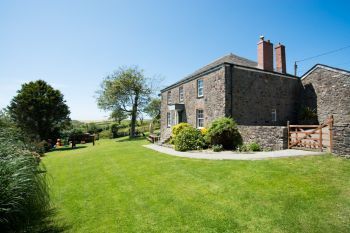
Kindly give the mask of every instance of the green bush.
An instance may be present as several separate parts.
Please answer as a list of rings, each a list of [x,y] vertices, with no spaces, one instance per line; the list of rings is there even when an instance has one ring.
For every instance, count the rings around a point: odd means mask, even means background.
[[[113,138],[112,135],[111,131],[109,130],[103,130],[103,131],[99,133],[99,138],[104,139],[108,139]]]
[[[220,145],[213,145],[212,148],[214,152],[219,152],[223,150],[223,146],[219,144]]]
[[[205,142],[203,137],[200,131],[192,127],[187,127],[183,129],[182,129],[176,137],[174,141],[175,146],[175,150],[179,151],[196,150],[201,149],[205,146]]]
[[[261,147],[258,143],[254,142],[250,143],[247,143],[240,146],[239,146],[238,150],[242,152],[255,151],[261,151],[262,148]]]
[[[237,125],[235,121],[231,118],[223,117],[224,118],[219,118],[213,121],[210,126],[208,130],[208,141],[212,144],[210,145],[215,145],[219,144],[223,146],[223,149],[235,149],[237,146],[242,144],[242,139],[238,131]]]
[[[48,142],[44,140],[40,142],[33,142],[34,150],[36,152],[41,155],[44,155],[44,153],[49,151],[53,148],[52,147],[51,143]]]
[[[249,149],[252,151],[261,151],[261,148],[259,144],[255,142],[249,144]]]

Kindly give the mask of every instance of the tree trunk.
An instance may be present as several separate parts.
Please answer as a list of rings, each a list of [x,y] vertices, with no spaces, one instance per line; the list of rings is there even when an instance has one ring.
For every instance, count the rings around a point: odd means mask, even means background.
[[[134,103],[132,107],[131,120],[131,125],[130,138],[134,138],[136,136],[135,133],[136,129],[135,131],[137,118],[138,103],[138,99],[139,97],[137,93],[135,96]]]

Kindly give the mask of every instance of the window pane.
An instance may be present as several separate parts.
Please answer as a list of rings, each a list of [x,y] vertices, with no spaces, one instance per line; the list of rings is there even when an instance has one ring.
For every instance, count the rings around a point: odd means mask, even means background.
[[[197,126],[198,128],[200,127],[204,127],[204,114],[203,110],[197,110],[197,114],[196,114],[197,116],[197,120],[196,118],[197,122]]]
[[[183,87],[180,87],[179,90],[179,102],[183,102],[184,98],[183,89]]]
[[[167,101],[169,105],[172,101],[171,100],[171,92],[170,90],[167,94]]]
[[[272,113],[271,111],[272,115],[272,121],[275,122],[277,121],[277,116],[276,109],[272,109]]]
[[[167,113],[167,126],[170,127],[171,125],[171,117],[170,113]]]
[[[198,97],[204,96],[203,95],[203,80],[198,80],[197,83],[197,91]]]

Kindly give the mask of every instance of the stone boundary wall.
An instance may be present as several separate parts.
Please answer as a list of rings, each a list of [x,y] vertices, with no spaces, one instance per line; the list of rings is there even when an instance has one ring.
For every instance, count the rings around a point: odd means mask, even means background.
[[[348,158],[350,158],[350,124],[340,124],[338,125],[334,125],[333,128],[333,153],[339,155],[344,156]]]
[[[268,148],[274,150],[278,150],[287,149],[288,145],[288,132],[287,127],[283,126],[254,126],[242,125],[238,125],[238,128],[241,135],[244,143],[250,143],[255,142],[259,144],[264,148]]]

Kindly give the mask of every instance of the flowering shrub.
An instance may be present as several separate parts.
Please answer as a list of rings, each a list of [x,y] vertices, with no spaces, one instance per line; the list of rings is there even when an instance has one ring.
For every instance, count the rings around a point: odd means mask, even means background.
[[[172,127],[172,133],[170,143],[173,144],[174,144],[175,140],[177,136],[183,129],[187,128],[192,127],[190,124],[183,122],[181,123],[180,123]]]

